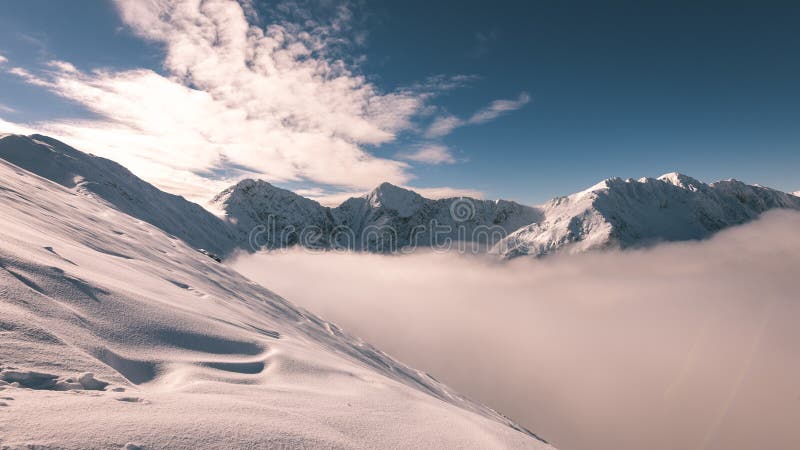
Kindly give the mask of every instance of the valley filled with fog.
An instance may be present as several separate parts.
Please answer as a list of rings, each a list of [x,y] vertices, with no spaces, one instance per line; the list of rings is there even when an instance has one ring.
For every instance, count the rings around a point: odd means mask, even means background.
[[[800,328],[800,279],[800,214],[778,210],[753,223],[725,230],[706,241],[662,244],[649,249],[501,261],[487,257],[420,251],[402,256],[286,250],[239,256],[232,265],[241,273],[357,335],[404,362],[430,373],[441,381],[507,415],[562,449],[721,449],[738,448],[787,449],[800,439],[794,418],[800,416]]]

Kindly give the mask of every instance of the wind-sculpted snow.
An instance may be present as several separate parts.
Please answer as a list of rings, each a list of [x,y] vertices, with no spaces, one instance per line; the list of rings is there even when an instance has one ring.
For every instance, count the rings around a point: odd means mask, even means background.
[[[411,368],[309,312],[299,308],[156,227],[113,208],[114,202],[86,194],[62,177],[79,156],[61,150],[53,163],[43,170],[44,154],[26,159],[57,183],[0,160],[0,379],[0,448],[551,448],[536,437],[489,408],[467,400],[423,372]],[[25,151],[41,151],[43,145],[33,137]]]

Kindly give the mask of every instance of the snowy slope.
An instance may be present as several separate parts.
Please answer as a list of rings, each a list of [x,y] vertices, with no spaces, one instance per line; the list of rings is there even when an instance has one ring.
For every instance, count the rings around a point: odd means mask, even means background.
[[[124,167],[112,161],[81,152],[57,140],[41,135],[22,136],[18,135],[0,135],[0,158],[79,193],[90,195],[107,202],[115,208],[180,238],[196,248],[204,248],[221,255],[229,253],[234,247],[233,235],[224,222],[198,205],[190,202],[181,197],[163,192],[134,175]]]
[[[311,247],[331,247],[380,252],[395,251],[413,244],[423,247],[461,240],[471,240],[474,235],[483,240],[483,244],[493,244],[497,239],[486,243],[488,232],[476,233],[492,226],[500,230],[501,237],[539,218],[539,212],[534,208],[503,200],[495,201],[460,198],[433,200],[425,198],[414,192],[385,182],[365,196],[349,199],[336,208],[327,208],[311,200],[261,181],[245,180],[219,194],[212,203],[225,212],[228,221],[237,228],[240,242],[247,241],[253,228],[260,225],[270,231],[257,242],[271,248],[299,243]]]
[[[709,185],[682,174],[670,173],[657,178],[627,179],[613,178],[605,180],[586,190],[564,197],[557,198],[542,206],[543,220],[521,228],[500,242],[493,250],[505,257],[525,255],[540,256],[557,252],[572,253],[601,248],[624,248],[649,245],[656,242],[701,239],[727,227],[744,223],[755,218],[768,209],[777,208],[800,209],[800,198],[765,187],[748,185],[735,180],[720,181]]]
[[[112,202],[85,195],[57,176],[62,165],[52,164],[57,184],[4,161],[0,161],[0,374],[0,447],[117,448],[208,448],[550,448],[497,413],[463,398],[427,375],[406,366],[312,314],[298,308],[154,226],[112,208]]]

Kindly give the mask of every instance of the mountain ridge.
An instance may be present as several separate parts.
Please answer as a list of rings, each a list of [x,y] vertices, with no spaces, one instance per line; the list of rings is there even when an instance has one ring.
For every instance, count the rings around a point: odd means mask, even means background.
[[[164,231],[185,241],[196,248],[204,248],[221,255],[228,255],[235,246],[232,233],[222,221],[202,207],[179,196],[162,191],[131,173],[128,169],[114,161],[82,152],[53,138],[37,134],[27,136],[11,134],[0,135],[0,158],[41,177],[55,182],[76,193],[92,196],[106,202],[115,208],[133,217],[156,226]]]
[[[588,189],[569,196],[556,198],[543,205],[544,220],[519,229],[493,247],[493,252],[507,258],[526,255],[539,256],[560,252],[576,253],[594,249],[642,247],[659,242],[703,239],[722,229],[756,219],[762,212],[776,208],[800,209],[800,199],[784,192],[731,179],[707,184],[685,175],[675,172],[655,178],[626,179],[609,178]]]
[[[561,252],[574,253],[596,249],[640,247],[664,241],[703,239],[722,229],[755,219],[760,213],[773,208],[800,209],[800,197],[758,185],[748,185],[732,178],[708,184],[676,171],[655,178],[625,179],[614,176],[570,195],[553,198],[542,205],[530,206],[507,200],[484,200],[466,197],[429,199],[411,190],[384,182],[365,195],[350,198],[332,208],[263,180],[243,179],[217,194],[209,203],[224,214],[220,217],[179,196],[163,192],[113,161],[87,154],[46,136],[0,135],[0,158],[80,193],[95,196],[127,214],[154,225],[194,246],[226,257],[238,249],[250,252],[298,245],[309,248],[394,253],[421,247],[444,249],[456,247],[461,251],[490,252],[506,259],[525,255],[538,257]]]
[[[290,191],[276,187],[266,182],[249,179],[242,181],[218,194],[211,203],[224,212],[226,219],[237,231],[240,241],[247,240],[252,247],[277,248],[299,244],[308,247],[330,248],[389,253],[414,246],[435,246],[460,240],[474,232],[486,228],[484,246],[489,247],[495,243],[489,231],[506,234],[538,218],[535,208],[505,200],[482,200],[464,197],[432,200],[410,190],[385,182],[363,196],[349,198],[336,207],[327,207]],[[460,216],[455,216],[454,204],[464,206]],[[253,242],[253,230],[260,232],[260,242]],[[303,212],[291,205],[304,204]]]

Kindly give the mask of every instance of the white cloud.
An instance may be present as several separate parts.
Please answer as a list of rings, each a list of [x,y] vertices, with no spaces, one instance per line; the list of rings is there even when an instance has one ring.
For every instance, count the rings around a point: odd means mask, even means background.
[[[65,61],[51,61],[47,70],[35,73],[19,67],[8,70],[22,79],[86,106],[100,118],[27,124],[83,150],[114,159],[160,187],[199,200],[243,173],[273,181],[309,181],[351,190],[369,189],[383,181],[404,185],[413,178],[405,162],[375,156],[364,149],[365,145],[378,146],[394,140],[400,131],[411,129],[416,116],[429,113],[426,102],[434,93],[430,89],[452,88],[469,80],[462,77],[439,77],[425,85],[384,93],[338,54],[348,39],[338,33],[347,30],[349,10],[339,7],[337,17],[325,24],[306,17],[301,23],[279,22],[260,28],[249,24],[244,9],[236,2],[223,0],[193,1],[154,1],[118,0],[117,5],[124,22],[136,33],[165,47],[164,75],[145,69],[123,71],[97,70],[84,73]]]
[[[425,135],[429,138],[437,138],[445,136],[451,133],[455,129],[465,124],[464,120],[452,115],[443,115],[435,118],[429,127]]]
[[[6,121],[0,118],[0,135],[9,133],[14,134],[22,134],[27,135],[35,133],[34,130],[23,125],[18,124]]]
[[[447,114],[436,117],[426,131],[425,136],[429,138],[439,138],[447,135],[457,128],[468,125],[474,125],[486,123],[496,119],[506,113],[517,110],[521,108],[531,101],[528,93],[522,91],[516,100],[509,100],[503,99],[494,101],[486,107],[476,112],[469,119],[462,119],[452,115]]]
[[[360,197],[368,194],[368,191],[348,191],[332,193],[322,188],[310,188],[308,189],[299,189],[294,191],[295,193],[314,200],[325,206],[334,207],[338,206],[349,198]],[[478,199],[485,199],[485,194],[478,190],[447,187],[424,187],[402,186],[403,188],[411,190],[429,199],[437,199],[461,197],[468,197]]]
[[[408,152],[398,153],[396,156],[401,159],[430,164],[452,164],[456,162],[455,158],[448,147],[440,144],[427,144],[418,147],[417,149],[412,152]]]
[[[307,189],[298,189],[293,192],[316,201],[325,206],[334,207],[338,206],[348,199],[367,195],[369,191],[348,191],[332,193],[322,188],[311,188]],[[486,196],[484,192],[473,189],[467,189],[448,187],[424,187],[402,186],[402,187],[413,191],[428,199],[442,199],[462,197],[467,197],[477,199],[484,199]]]
[[[447,187],[431,187],[427,188],[411,187],[407,187],[407,188],[416,192],[426,198],[433,199],[441,199],[461,197],[468,197],[476,199],[484,199],[485,195],[482,191],[471,189],[467,189]]]
[[[8,59],[2,55],[0,55],[0,64],[4,64],[4,63],[8,62]]]
[[[317,188],[313,188],[311,189],[303,189],[295,191],[298,194],[316,201],[325,206],[332,207],[336,207],[340,205],[349,198],[358,197],[365,195],[367,191],[330,192]]]
[[[487,107],[475,113],[467,122],[470,124],[479,124],[491,121],[508,112],[520,109],[530,101],[530,95],[523,91],[516,100],[495,100]]]

